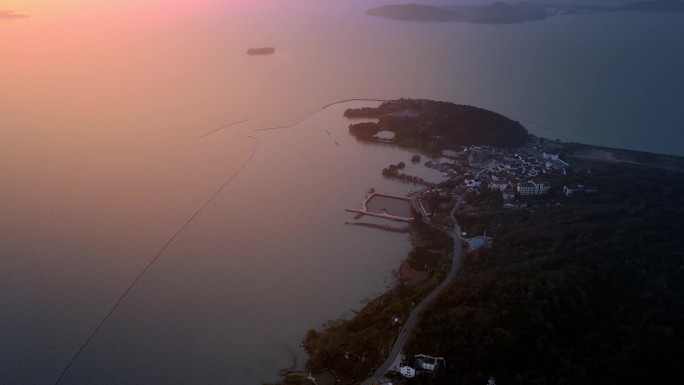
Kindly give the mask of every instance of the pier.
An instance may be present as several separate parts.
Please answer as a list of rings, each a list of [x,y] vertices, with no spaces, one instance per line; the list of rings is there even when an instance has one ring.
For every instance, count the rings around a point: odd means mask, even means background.
[[[397,216],[390,214],[385,211],[381,213],[369,212],[367,205],[375,196],[382,197],[393,199],[408,201],[410,205],[411,199],[410,197],[400,196],[384,193],[373,192],[368,194],[367,194],[362,202],[361,209],[345,209],[345,211],[354,213],[359,214],[356,219],[357,219],[364,215],[386,219],[399,222],[410,222],[415,218],[411,217],[405,217]]]

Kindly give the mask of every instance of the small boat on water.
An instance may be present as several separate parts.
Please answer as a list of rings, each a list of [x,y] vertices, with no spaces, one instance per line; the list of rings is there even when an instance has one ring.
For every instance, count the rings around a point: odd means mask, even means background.
[[[271,54],[275,53],[275,48],[273,47],[261,47],[257,48],[251,48],[247,50],[247,54],[250,55],[262,55]]]

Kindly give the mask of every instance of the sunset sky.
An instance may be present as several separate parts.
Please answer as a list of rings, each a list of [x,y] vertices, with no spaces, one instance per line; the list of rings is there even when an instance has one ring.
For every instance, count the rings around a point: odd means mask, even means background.
[[[59,15],[61,16],[76,15],[87,13],[93,14],[104,13],[113,14],[120,13],[129,17],[138,14],[177,15],[190,13],[204,9],[220,8],[224,10],[232,9],[269,7],[283,2],[272,0],[231,0],[227,1],[205,0],[181,0],[170,2],[162,0],[133,1],[127,0],[103,1],[69,0],[58,1],[50,0],[11,0],[3,2],[1,10],[12,10],[18,13],[30,14],[34,16]]]

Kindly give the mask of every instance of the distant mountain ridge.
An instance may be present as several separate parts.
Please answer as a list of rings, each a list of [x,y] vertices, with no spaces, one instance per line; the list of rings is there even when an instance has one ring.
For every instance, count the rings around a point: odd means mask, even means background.
[[[487,5],[450,5],[446,6],[413,4],[407,4],[387,5],[367,10],[365,14],[369,15],[404,21],[429,22],[461,22],[485,24],[510,24],[542,20],[552,16],[576,14],[615,12],[684,12],[684,1],[678,0],[652,0],[637,2],[621,6],[610,7],[602,6],[567,5],[495,2]]]
[[[365,14],[391,18],[399,20],[412,21],[432,21],[441,22],[456,21],[460,19],[459,15],[457,13],[450,11],[445,7],[414,4],[406,4],[402,5],[392,5],[384,6],[368,10]]]
[[[684,12],[684,1],[678,0],[652,0],[650,1],[642,1],[625,5],[623,6],[615,7],[614,11],[634,11],[657,12]]]

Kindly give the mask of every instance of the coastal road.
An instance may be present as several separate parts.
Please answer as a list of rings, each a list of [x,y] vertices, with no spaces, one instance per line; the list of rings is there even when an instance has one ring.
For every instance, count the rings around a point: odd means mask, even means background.
[[[455,218],[455,213],[463,198],[461,196],[450,213],[454,228],[450,235],[451,235],[454,241],[453,261],[450,271],[442,282],[427,296],[419,303],[411,313],[401,330],[392,348],[388,357],[378,369],[367,379],[361,385],[370,385],[374,382],[382,378],[384,374],[388,371],[403,349],[409,334],[420,314],[449,284],[455,277],[460,267],[462,258],[461,241],[461,230]]]

